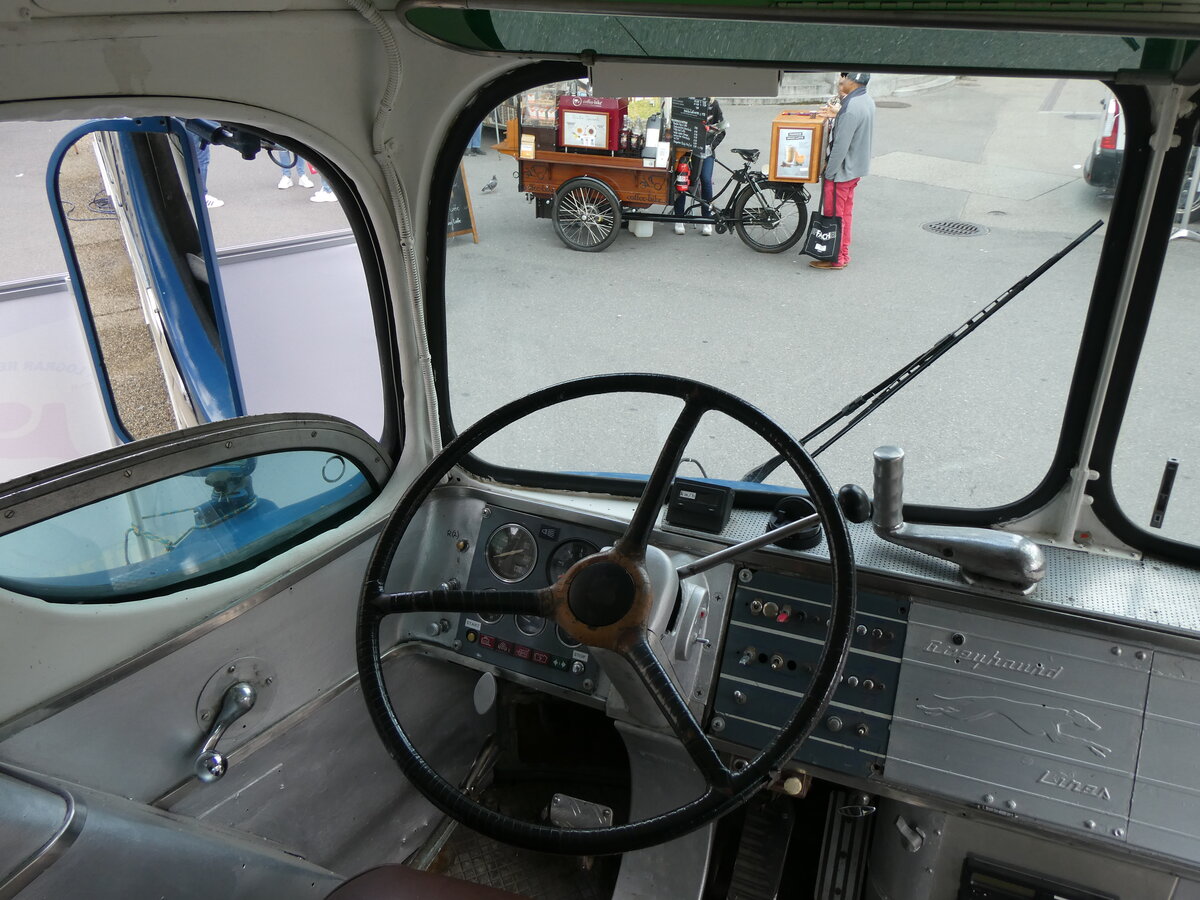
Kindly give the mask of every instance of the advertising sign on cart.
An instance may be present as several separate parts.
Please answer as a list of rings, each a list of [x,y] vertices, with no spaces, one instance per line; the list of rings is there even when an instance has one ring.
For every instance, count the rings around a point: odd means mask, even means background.
[[[566,147],[589,149],[606,149],[608,142],[608,115],[601,113],[564,109],[561,113],[562,144]]]
[[[619,147],[619,137],[622,123],[627,113],[627,101],[623,99],[579,96],[560,96],[557,100],[558,124],[557,145],[566,148],[599,151],[616,151]]]
[[[812,167],[813,155],[813,133],[811,128],[779,128],[776,133],[775,157],[777,161],[776,177],[783,175],[798,178],[807,178]]]
[[[824,150],[825,119],[802,112],[784,112],[772,122],[772,140],[769,172],[771,179],[776,181],[813,183],[820,179]]]

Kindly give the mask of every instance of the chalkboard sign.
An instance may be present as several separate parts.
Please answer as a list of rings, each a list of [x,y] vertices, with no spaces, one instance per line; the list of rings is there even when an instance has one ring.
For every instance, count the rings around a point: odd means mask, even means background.
[[[707,97],[672,98],[671,111],[671,143],[675,147],[697,152],[703,152],[707,143],[707,132],[705,126],[708,114],[709,102]]]
[[[447,238],[469,233],[473,235],[474,242],[478,243],[478,234],[473,216],[473,209],[470,198],[465,171],[461,163],[453,183],[450,198],[447,220]]]

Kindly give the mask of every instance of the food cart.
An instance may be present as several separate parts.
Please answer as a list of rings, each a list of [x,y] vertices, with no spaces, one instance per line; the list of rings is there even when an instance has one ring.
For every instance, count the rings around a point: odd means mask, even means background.
[[[738,170],[716,161],[730,176],[713,197],[706,215],[698,195],[699,183],[688,178],[710,137],[697,114],[700,98],[681,98],[674,101],[668,121],[657,98],[608,98],[568,95],[549,89],[524,94],[517,116],[508,120],[506,138],[493,148],[518,160],[518,188],[534,201],[536,217],[552,219],[557,236],[571,249],[592,252],[603,250],[614,241],[624,223],[636,234],[648,236],[655,222],[712,225],[718,234],[734,232],[749,246],[760,252],[782,252],[797,243],[807,223],[808,184],[819,180],[825,120],[807,113],[787,113],[786,127],[772,125],[771,165],[767,173],[751,168],[760,155],[757,149],[734,149],[744,164]],[[688,197],[683,216],[674,213],[673,205],[680,192]],[[810,147],[799,166],[797,146]],[[775,157],[782,148],[782,163],[775,165]]]

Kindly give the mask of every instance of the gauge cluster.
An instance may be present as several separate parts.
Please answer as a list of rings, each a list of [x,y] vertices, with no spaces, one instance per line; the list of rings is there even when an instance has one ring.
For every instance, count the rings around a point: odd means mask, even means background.
[[[477,537],[467,587],[476,590],[524,589],[536,590],[557,581],[573,564],[613,542],[613,536],[599,531],[493,506],[486,507]],[[475,613],[461,616],[454,645],[459,653],[503,669],[592,696],[599,686],[599,667],[588,649],[570,637],[553,622],[537,616]]]

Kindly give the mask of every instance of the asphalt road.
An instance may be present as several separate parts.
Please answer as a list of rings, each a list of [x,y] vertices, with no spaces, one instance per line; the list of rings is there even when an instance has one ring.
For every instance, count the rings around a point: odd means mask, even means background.
[[[731,235],[676,235],[660,225],[648,240],[624,232],[607,251],[591,255],[568,250],[516,189],[514,160],[493,153],[463,160],[479,236],[450,239],[447,289],[453,412],[460,425],[527,391],[582,374],[646,369],[687,375],[740,394],[800,435],[954,329],[1107,212],[1109,201],[1082,181],[1081,166],[1099,129],[1102,87],[1091,83],[967,79],[931,92],[883,99],[878,110],[872,171],[857,191],[851,266],[840,272],[813,271],[796,253],[756,254]],[[912,500],[985,506],[1010,500],[1035,486],[1052,454],[1104,233],[1103,229],[821,458],[830,482],[870,482],[870,451],[882,443],[899,443],[908,452],[907,493]],[[1183,460],[1166,532],[1200,541],[1200,501],[1186,451],[1200,444],[1191,375],[1198,324],[1188,302],[1200,262],[1200,246],[1182,240],[1172,244],[1150,340],[1155,346],[1139,379],[1115,482],[1134,519],[1147,519],[1164,459],[1173,455]],[[501,460],[554,468],[644,472],[674,414],[666,405],[615,398],[538,421],[533,454],[517,432],[486,449]],[[64,266],[47,212],[42,173],[50,149],[67,128],[61,123],[0,123],[0,182],[9,214],[0,224],[0,282],[60,272]],[[221,247],[344,228],[338,204],[306,202],[311,191],[275,189],[279,172],[264,155],[252,163],[216,147],[208,187],[226,203],[210,214]],[[712,476],[736,477],[771,453],[760,440],[731,422],[706,422],[688,450]],[[733,166],[732,147],[767,148],[775,106],[727,106],[729,136],[718,156]],[[943,237],[921,227],[942,220],[978,223],[987,232],[975,237]],[[500,187],[487,195],[478,191],[494,174]]]

